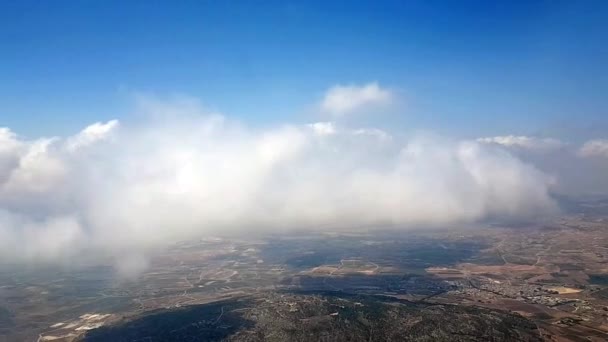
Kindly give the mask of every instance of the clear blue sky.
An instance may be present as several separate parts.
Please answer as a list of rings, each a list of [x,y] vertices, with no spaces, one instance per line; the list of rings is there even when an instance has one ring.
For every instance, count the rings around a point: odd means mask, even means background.
[[[68,134],[91,122],[124,116],[128,109],[130,91],[188,94],[199,98],[208,106],[252,124],[307,121],[303,114],[332,84],[377,82],[402,93],[408,106],[384,121],[398,127],[418,127],[461,135],[530,134],[597,137],[608,130],[608,1],[540,1],[524,0],[502,1],[88,1],[22,1],[0,0],[0,124],[27,136]]]

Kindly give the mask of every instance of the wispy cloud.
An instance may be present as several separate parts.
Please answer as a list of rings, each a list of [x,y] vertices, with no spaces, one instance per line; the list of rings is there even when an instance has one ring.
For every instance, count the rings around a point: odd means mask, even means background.
[[[352,131],[352,134],[362,136],[369,136],[376,137],[378,140],[383,141],[388,141],[392,140],[392,136],[387,132],[383,130],[375,128],[359,128]]]
[[[604,139],[597,139],[595,140],[591,140],[586,142],[579,150],[579,155],[586,157],[608,157],[608,140]]]
[[[510,148],[516,148],[539,151],[544,151],[562,148],[567,144],[555,138],[544,138],[524,136],[507,135],[505,136],[501,136],[478,138],[477,141],[481,143],[501,145]]]
[[[336,85],[328,89],[320,105],[322,111],[331,115],[340,116],[379,106],[384,106],[391,103],[394,99],[394,94],[390,90],[383,88],[376,82],[372,82],[361,86],[353,85]]]
[[[306,125],[309,127],[313,130],[314,133],[321,136],[332,135],[336,133],[336,129],[334,124],[331,122],[317,122]]]
[[[87,146],[93,144],[98,141],[107,139],[115,128],[119,125],[117,120],[112,120],[105,123],[98,122],[90,125],[74,136],[69,138],[66,143],[66,148],[71,151],[75,151],[76,150]]]

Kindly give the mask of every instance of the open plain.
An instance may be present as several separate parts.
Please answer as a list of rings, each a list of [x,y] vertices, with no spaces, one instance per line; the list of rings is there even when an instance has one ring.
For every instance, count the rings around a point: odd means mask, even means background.
[[[357,329],[373,329],[360,320],[368,314],[352,303],[377,299],[384,304],[399,300],[408,313],[403,320],[410,322],[416,314],[431,320],[442,320],[427,311],[441,306],[446,313],[467,310],[467,315],[498,315],[496,320],[515,319],[523,331],[500,330],[505,339],[531,340],[531,336],[546,341],[602,341],[608,339],[608,222],[601,212],[580,210],[551,221],[515,225],[499,224],[466,228],[402,231],[396,230],[350,233],[330,232],[294,233],[254,239],[212,238],[181,242],[154,256],[148,269],[135,280],[118,279],[110,266],[94,266],[75,269],[19,269],[2,273],[0,292],[0,341],[46,341],[103,340],[104,333],[122,332],[136,341],[147,331],[145,318],[196,312],[194,322],[206,321],[205,329],[195,331],[192,339],[243,340],[254,335],[264,339],[270,333],[277,333],[286,338],[290,336],[285,322],[308,322],[318,329],[346,329],[341,320],[348,313],[330,308],[339,297],[351,304]],[[180,328],[193,322],[174,320],[174,325],[159,325],[158,337],[183,339]],[[451,331],[442,331],[448,336],[459,330],[472,330],[463,340],[484,340],[482,331],[466,326],[476,320],[466,319]],[[388,340],[387,336],[368,332],[361,339]],[[283,315],[275,318],[254,313],[263,309]],[[393,338],[417,340],[405,331]],[[303,305],[317,308],[303,309]],[[479,322],[490,322],[487,317]]]

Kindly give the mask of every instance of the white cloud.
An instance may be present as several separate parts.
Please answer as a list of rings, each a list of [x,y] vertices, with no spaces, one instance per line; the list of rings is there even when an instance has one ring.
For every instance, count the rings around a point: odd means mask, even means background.
[[[511,148],[517,148],[538,151],[544,151],[562,148],[567,145],[566,144],[557,139],[549,138],[545,138],[522,136],[507,135],[509,136],[500,136],[479,138],[477,141],[483,143],[500,145]]]
[[[382,144],[373,144],[389,133],[367,128],[338,130],[333,124],[289,125],[262,130],[249,128],[217,115],[208,115],[201,109],[189,103],[183,116],[180,104],[169,101],[153,107],[154,117],[113,130],[117,123],[96,124],[72,137],[29,141],[21,139],[8,130],[0,131],[0,205],[0,260],[4,262],[53,262],[69,260],[85,250],[88,254],[130,258],[121,262],[121,273],[145,267],[145,252],[173,240],[195,238],[210,234],[294,228],[314,228],[329,225],[346,228],[367,224],[395,224],[403,228],[477,221],[492,217],[526,218],[552,212],[556,207],[549,194],[552,178],[505,151],[474,142],[441,140],[437,138],[391,139]],[[111,141],[103,139],[110,130],[113,134]]]
[[[392,92],[379,86],[377,82],[373,82],[362,86],[350,85],[345,86],[341,85],[334,86],[327,90],[320,106],[321,110],[332,115],[339,116],[348,114],[359,111],[365,108],[369,108],[377,106],[384,106],[392,102],[394,97]]]
[[[379,141],[389,141],[393,138],[389,133],[380,129],[374,128],[354,128],[356,129],[342,127],[338,128],[335,123],[331,122],[317,122],[315,123],[307,124],[306,126],[311,129],[314,134],[321,137],[334,136],[339,136],[343,137],[345,135],[360,136],[364,138],[373,138]]]
[[[49,191],[56,185],[58,180],[64,177],[66,172],[65,165],[54,155],[53,144],[58,140],[55,138],[43,138],[21,145],[25,146],[13,157],[18,161],[12,168],[7,166],[1,167],[6,173],[0,176],[0,179],[7,179],[0,187],[0,191],[4,193],[12,194],[24,192],[33,193],[39,193]]]
[[[579,155],[586,157],[608,157],[608,140],[602,139],[592,140],[588,141],[581,147],[579,151]]]
[[[308,127],[312,129],[315,134],[322,136],[332,135],[336,133],[336,129],[333,123],[331,122],[315,122],[317,123],[312,123],[307,125]]]
[[[19,161],[18,155],[19,155],[24,147],[22,143],[17,138],[16,134],[9,129],[0,127],[0,184],[6,181],[11,175],[11,171],[18,165]]]
[[[94,143],[98,141],[107,139],[112,132],[118,125],[118,120],[111,120],[105,123],[97,122],[89,126],[84,129],[78,134],[68,139],[66,144],[66,148],[71,151],[74,151],[80,148],[85,147]]]
[[[376,138],[381,141],[388,141],[392,140],[392,136],[390,134],[383,130],[375,128],[360,128],[352,131],[352,134],[360,136],[371,136]]]

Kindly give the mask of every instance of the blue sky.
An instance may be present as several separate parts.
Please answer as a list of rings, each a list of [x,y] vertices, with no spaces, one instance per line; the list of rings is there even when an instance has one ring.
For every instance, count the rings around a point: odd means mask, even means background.
[[[366,118],[378,126],[391,126],[406,129],[427,129],[458,136],[516,134],[557,136],[572,139],[600,137],[608,130],[608,43],[608,1],[301,1],[176,1],[4,1],[0,3],[0,124],[26,136],[59,135],[74,132],[92,122],[128,116],[133,91],[157,94],[186,94],[199,98],[206,106],[253,125],[315,121],[309,109],[335,84],[364,84],[373,81],[398,92],[404,105],[380,116]]]

